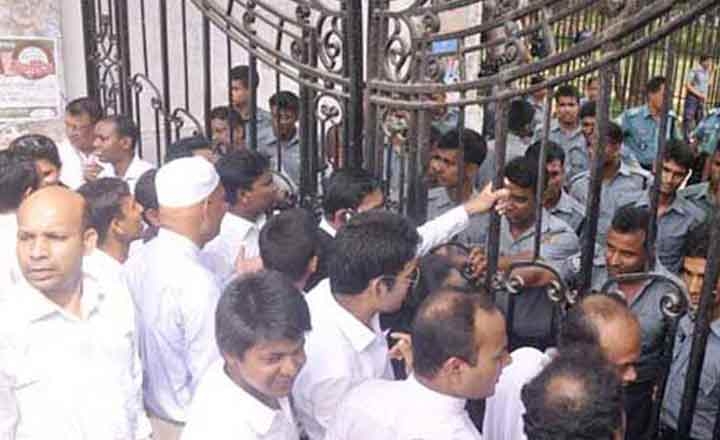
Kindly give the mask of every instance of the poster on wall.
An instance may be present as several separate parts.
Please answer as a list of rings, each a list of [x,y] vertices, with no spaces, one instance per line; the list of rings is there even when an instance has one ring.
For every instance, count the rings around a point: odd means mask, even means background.
[[[61,93],[56,63],[57,57],[57,49],[56,40],[52,38],[45,38],[0,36],[0,122],[16,122],[44,120],[57,118],[61,116]]]

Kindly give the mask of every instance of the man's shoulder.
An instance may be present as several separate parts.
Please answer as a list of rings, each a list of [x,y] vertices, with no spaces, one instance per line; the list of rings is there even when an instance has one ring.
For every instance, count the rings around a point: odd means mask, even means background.
[[[570,178],[568,182],[568,186],[571,187],[571,190],[576,188],[575,187],[581,182],[586,182],[590,177],[590,170],[587,170],[580,172],[575,175],[571,178]]]
[[[696,200],[706,197],[709,186],[709,182],[702,182],[692,185],[688,186],[678,191],[678,195],[685,198],[689,200]]]

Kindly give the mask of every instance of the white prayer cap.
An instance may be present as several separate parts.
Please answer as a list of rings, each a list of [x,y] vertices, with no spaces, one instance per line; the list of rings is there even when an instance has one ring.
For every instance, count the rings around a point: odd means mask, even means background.
[[[155,184],[159,206],[170,207],[185,207],[194,205],[206,199],[216,188],[220,183],[220,178],[213,165],[202,157],[195,156],[176,159],[161,167],[156,174]]]

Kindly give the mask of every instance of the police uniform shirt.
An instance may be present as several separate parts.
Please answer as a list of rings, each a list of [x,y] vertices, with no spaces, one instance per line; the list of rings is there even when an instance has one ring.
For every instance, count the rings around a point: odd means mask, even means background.
[[[541,130],[544,123],[546,110],[544,100],[541,102],[536,101],[532,96],[527,96],[526,101],[531,104],[534,110],[533,123],[533,130]]]
[[[288,176],[295,185],[299,185],[301,171],[300,142],[297,130],[295,134],[288,142],[281,142],[274,136],[265,144],[261,146],[258,150],[270,158],[271,169],[275,171],[281,172]],[[282,162],[278,168],[278,161]]]
[[[630,150],[641,164],[646,167],[651,166],[657,154],[659,122],[653,117],[648,106],[644,105],[642,106],[629,109],[622,113],[620,117],[621,121],[621,125],[624,133],[624,146]],[[680,139],[680,134],[676,127],[677,116],[674,112],[670,111],[668,115],[666,138]]]
[[[664,267],[674,273],[679,273],[682,263],[684,243],[688,233],[705,220],[705,213],[693,203],[677,194],[670,206],[657,220],[658,229],[656,243],[657,255]],[[620,206],[634,202],[635,206],[650,208],[649,195],[647,191],[643,193],[626,195],[620,202]]]
[[[709,439],[713,437],[713,430],[720,400],[720,321],[716,320],[710,324],[710,330],[705,351],[705,356],[701,372],[699,387],[690,435],[694,439]],[[687,315],[680,319],[676,335],[673,356],[662,406],[661,422],[674,430],[677,429],[686,377],[689,364],[695,323]]]
[[[408,379],[401,381],[371,380],[364,382],[351,391],[339,406],[337,413],[326,435],[325,440],[456,440],[478,440],[482,438],[473,424],[465,408],[466,400],[461,398],[439,393],[426,387],[412,375]]]
[[[703,210],[708,217],[714,210],[715,204],[714,197],[710,190],[710,182],[705,181],[697,184],[691,185],[678,191],[678,196],[682,197],[690,201]]]
[[[686,77],[686,83],[691,85],[707,98],[708,92],[709,90],[710,72],[701,66],[699,65],[689,71]]]
[[[570,225],[577,234],[585,218],[585,207],[572,197],[563,189],[557,204],[554,206],[548,209],[549,213]]]
[[[272,122],[272,114],[266,110],[262,109],[258,107],[256,112],[257,128],[257,144],[258,148],[262,148],[262,146],[266,145],[273,141],[275,138]],[[245,123],[245,137],[247,141],[248,148],[252,147],[249,143],[250,120]]]
[[[565,165],[566,176],[569,179],[575,175],[587,169],[588,165],[587,155],[582,153],[587,151],[587,143],[579,125],[572,131],[568,132],[561,128],[557,119],[553,119],[550,126],[550,131],[548,136],[548,140],[553,141],[563,148],[566,156]],[[535,131],[534,141],[538,141],[542,140],[542,126]]]
[[[506,156],[505,163],[506,163],[515,158],[519,157],[524,156],[525,152],[530,144],[530,142],[526,139],[518,136],[512,133],[508,133],[506,141]]]
[[[456,204],[452,201],[447,193],[447,188],[438,186],[428,189],[427,219],[433,219],[453,208]]]
[[[666,293],[677,292],[676,287],[668,281],[657,279],[650,279],[645,281],[638,292],[629,304],[630,308],[639,320],[641,329],[641,355],[636,367],[638,383],[654,380],[659,370],[666,328],[664,316],[661,309],[661,300]],[[593,279],[593,290],[599,291],[609,278],[607,267],[599,267],[592,272],[598,276]],[[673,279],[681,285],[683,281],[680,281],[657,261],[655,271],[669,278]],[[617,283],[612,282],[609,287],[610,291],[618,290]]]
[[[713,154],[720,139],[720,107],[711,110],[708,114],[698,125],[692,132],[691,137],[697,140],[698,144],[698,151]]]
[[[639,168],[631,167],[622,162],[615,177],[602,182],[598,218],[597,234],[596,238],[597,242],[604,246],[613,215],[618,207],[622,206],[619,202],[624,195],[648,189],[652,176],[647,172]],[[570,189],[569,194],[577,200],[583,206],[587,206],[587,197],[590,178],[590,171],[584,171],[570,181]]]

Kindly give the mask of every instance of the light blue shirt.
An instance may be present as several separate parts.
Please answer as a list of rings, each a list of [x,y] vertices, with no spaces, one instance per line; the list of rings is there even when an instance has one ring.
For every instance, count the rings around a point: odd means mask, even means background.
[[[580,172],[588,169],[587,143],[581,130],[580,123],[572,132],[567,132],[561,128],[557,119],[552,119],[548,139],[556,143],[563,148],[566,156],[565,165],[566,178],[570,179]],[[542,139],[542,127],[537,127],[533,141],[538,141]]]
[[[256,115],[257,123],[257,149],[260,149],[271,142],[275,137],[272,124],[272,117],[271,113],[258,107]],[[248,148],[253,148],[249,143],[249,128],[250,122],[248,121],[245,125],[245,135],[248,140]]]
[[[181,423],[186,421],[186,412],[199,380],[209,365],[219,357],[214,335],[215,311],[220,294],[214,275],[201,264],[199,247],[187,238],[162,227],[157,235],[126,263],[124,276],[135,303],[137,311],[140,356],[145,374],[143,384],[145,406],[151,414],[163,419]]]
[[[622,113],[620,117],[621,124],[624,134],[624,147],[630,150],[642,166],[651,166],[656,157],[658,145],[658,132],[659,124],[652,115],[647,105],[642,106],[629,109]],[[668,115],[666,138],[680,139],[680,134],[676,126],[677,117],[674,112],[670,111]]]
[[[260,147],[258,150],[271,158],[271,169],[277,171],[282,172],[289,176],[293,183],[298,186],[300,182],[301,166],[301,149],[300,142],[297,130],[292,139],[286,142],[280,142],[275,136],[266,144]],[[278,171],[279,156],[281,159],[281,165]],[[278,144],[280,147],[278,152]]]
[[[697,66],[688,72],[686,78],[686,82],[699,91],[707,98],[709,87],[710,76],[708,71],[701,66]]]
[[[708,217],[714,210],[716,204],[714,199],[715,198],[710,191],[710,182],[705,182],[691,185],[679,191],[678,195],[690,201],[703,210]]]
[[[582,224],[585,217],[585,207],[572,197],[564,190],[561,190],[560,198],[555,206],[548,208],[549,213],[571,226],[574,231],[578,232],[579,228]]]
[[[714,153],[720,140],[720,107],[710,110],[707,117],[702,120],[694,130],[690,136],[698,141],[698,150],[701,152],[705,152],[710,154]]]

